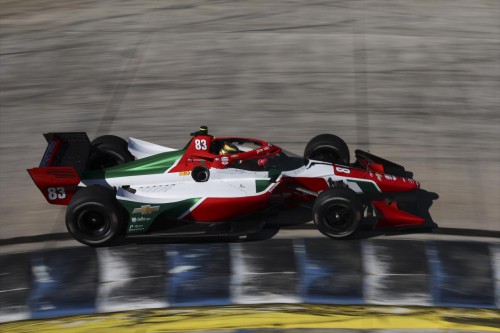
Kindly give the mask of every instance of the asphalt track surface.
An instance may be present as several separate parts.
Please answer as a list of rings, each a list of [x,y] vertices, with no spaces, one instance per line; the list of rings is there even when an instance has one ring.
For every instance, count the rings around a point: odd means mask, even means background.
[[[111,133],[126,137],[131,136],[174,147],[182,147],[199,125],[208,125],[213,134],[246,136],[263,138],[300,154],[309,139],[319,133],[334,133],[344,138],[351,147],[365,149],[406,166],[434,197],[429,211],[433,221],[446,230],[473,229],[500,231],[500,15],[500,2],[493,0],[462,1],[438,0],[430,2],[369,0],[359,1],[148,1],[135,2],[82,0],[72,1],[1,1],[0,22],[0,240],[36,236],[54,247],[65,232],[64,209],[46,203],[25,170],[38,165],[46,145],[41,134],[52,131],[87,131],[90,137]],[[297,237],[310,231],[298,229],[286,231],[288,237]]]
[[[19,243],[43,240],[45,247],[57,247],[65,232],[64,209],[46,204],[25,170],[38,165],[46,145],[41,134],[52,131],[87,131],[90,137],[111,133],[126,137],[131,136],[174,147],[182,147],[199,125],[208,125],[212,133],[218,135],[235,134],[266,139],[299,154],[311,137],[321,133],[334,133],[344,138],[352,149],[361,148],[407,166],[432,197],[429,213],[433,221],[450,234],[469,234],[469,230],[484,230],[495,238],[500,228],[500,3],[494,0],[462,1],[438,0],[430,2],[369,0],[361,1],[214,1],[147,1],[135,2],[79,0],[75,1],[0,1],[0,240],[17,239]],[[284,231],[287,237],[300,237],[313,231],[299,228]]]

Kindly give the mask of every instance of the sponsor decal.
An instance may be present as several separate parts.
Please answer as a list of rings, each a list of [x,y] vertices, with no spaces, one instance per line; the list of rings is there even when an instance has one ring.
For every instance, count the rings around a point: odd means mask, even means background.
[[[206,162],[206,160],[205,159],[197,158],[190,158],[186,161],[190,162],[202,164],[205,164]]]
[[[227,165],[229,162],[229,158],[227,156],[223,156],[221,159],[222,165]]]
[[[138,231],[145,231],[146,229],[144,225],[130,225],[129,227],[129,231],[137,232]]]
[[[150,214],[154,212],[158,212],[160,207],[160,206],[143,205],[143,206],[136,208],[135,207],[132,213],[133,214],[137,214],[146,215]]]
[[[49,145],[46,150],[46,152],[43,157],[42,159],[41,166],[47,166],[47,165],[50,160],[53,153],[54,153],[57,142],[58,141],[51,141]]]
[[[147,222],[151,221],[151,218],[141,217],[138,218],[134,217],[132,219],[131,217],[131,222],[135,223],[142,222]]]

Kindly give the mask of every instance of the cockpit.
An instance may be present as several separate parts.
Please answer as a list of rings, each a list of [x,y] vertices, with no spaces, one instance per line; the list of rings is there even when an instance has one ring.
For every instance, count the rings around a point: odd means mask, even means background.
[[[208,134],[208,127],[202,126],[199,131],[192,133],[194,137],[188,145],[189,155],[205,158],[213,161],[213,166],[217,168],[234,168],[244,170],[257,172],[262,171],[268,171],[272,169],[278,169],[282,171],[286,171],[296,169],[304,165],[303,158],[295,156],[291,153],[285,152],[280,148],[262,140],[256,139],[236,137],[214,137]]]

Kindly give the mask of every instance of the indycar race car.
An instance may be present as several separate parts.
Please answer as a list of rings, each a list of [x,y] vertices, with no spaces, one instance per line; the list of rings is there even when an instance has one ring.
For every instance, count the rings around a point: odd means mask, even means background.
[[[425,219],[399,208],[395,193],[416,191],[420,186],[402,166],[360,150],[355,150],[356,162],[350,165],[350,152],[345,142],[335,135],[323,134],[315,137],[306,146],[304,156],[297,157],[264,140],[236,137],[215,137],[209,134],[207,127],[202,126],[183,149],[173,149],[132,138],[127,141],[112,135],[102,136],[90,142],[86,134],[81,132],[44,134],[48,145],[39,167],[27,171],[50,204],[67,205],[66,225],[69,232],[75,239],[90,246],[108,245],[125,237],[156,235],[181,238],[234,237],[256,234],[264,227],[265,219],[248,219],[273,207],[289,207],[309,203],[312,208],[312,219],[320,232],[334,239],[350,237],[357,230],[366,211],[370,210],[377,218],[376,226],[409,226],[422,225]]]

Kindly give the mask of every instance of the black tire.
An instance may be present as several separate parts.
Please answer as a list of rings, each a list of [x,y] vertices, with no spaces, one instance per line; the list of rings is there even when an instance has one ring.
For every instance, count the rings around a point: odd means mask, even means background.
[[[111,135],[105,135],[99,137],[92,141],[91,146],[91,151],[89,159],[88,168],[90,170],[98,170],[107,168],[134,160],[134,156],[128,151],[128,146],[127,141],[119,137]]]
[[[66,215],[66,226],[69,232],[77,241],[90,246],[101,246],[110,244],[124,234],[126,225],[124,208],[117,201],[114,193],[111,189],[96,185],[83,188],[76,192],[67,208]]]
[[[331,188],[320,193],[315,202],[313,208],[313,220],[319,231],[330,238],[337,239],[346,238],[350,236],[357,230],[363,215],[363,207],[362,202],[356,193],[350,189],[346,188]]]
[[[340,137],[330,134],[321,134],[310,140],[305,149],[304,154],[304,158],[328,162],[334,164],[349,165],[350,159],[350,153],[347,144]]]

